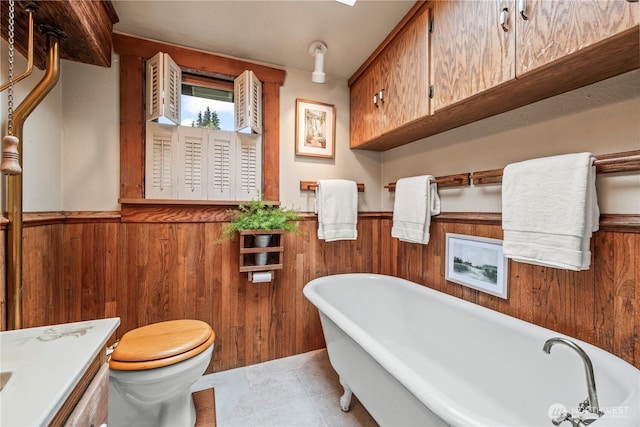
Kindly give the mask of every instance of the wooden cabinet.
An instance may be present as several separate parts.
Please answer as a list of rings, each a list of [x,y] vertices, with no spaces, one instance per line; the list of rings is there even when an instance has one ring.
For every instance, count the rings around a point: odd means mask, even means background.
[[[519,77],[524,74],[590,46],[628,29],[638,24],[638,6],[622,0],[585,0],[581,1],[535,0],[499,0],[477,1],[445,0],[435,2],[433,14],[435,23],[432,38],[432,81],[434,88],[433,110],[437,111],[465,99]]]
[[[623,0],[482,0],[437,0],[426,4],[418,2],[385,42],[352,78],[351,147],[383,151],[408,143],[640,68],[640,3]],[[409,57],[395,56],[393,46],[399,46],[420,12],[429,6],[433,29],[425,40],[429,58],[423,64],[429,71],[428,81],[433,87],[431,104],[416,106],[423,89],[414,86],[413,76],[422,64],[402,62]],[[371,100],[378,85],[375,76],[384,72],[385,102],[393,106],[385,116],[361,103]],[[397,83],[389,75],[399,79],[401,91],[387,82]],[[415,51],[407,44],[404,48],[398,47],[396,52]],[[384,63],[390,64],[388,70],[384,71]],[[420,111],[417,115],[408,114]]]
[[[546,0],[519,0],[517,5],[516,24],[516,40],[517,64],[516,75],[518,76],[615,35],[638,25],[640,13],[639,5],[623,0],[596,0],[568,1]],[[523,20],[520,10],[528,18]]]
[[[109,375],[109,368],[107,363],[103,363],[102,366],[95,376],[82,397],[65,423],[65,427],[82,426],[91,426],[98,427],[107,423],[108,409]]]
[[[434,29],[431,40],[432,58],[432,83],[434,87],[433,110],[437,111],[459,101],[515,78],[515,31],[504,31],[500,22],[500,16],[506,14],[505,28],[509,29],[513,19],[513,1],[496,0],[476,1],[445,0],[435,2],[433,13],[434,19]]]
[[[365,71],[350,82],[351,88],[351,112],[350,133],[351,147],[356,148],[361,144],[429,113],[428,80],[428,44],[429,8],[421,3],[420,8],[402,28]]]
[[[367,141],[380,134],[384,128],[383,122],[384,118],[376,105],[374,98],[382,86],[380,80],[380,72],[381,66],[380,62],[377,62],[351,86],[350,99],[350,139],[352,148],[356,147],[362,141]]]

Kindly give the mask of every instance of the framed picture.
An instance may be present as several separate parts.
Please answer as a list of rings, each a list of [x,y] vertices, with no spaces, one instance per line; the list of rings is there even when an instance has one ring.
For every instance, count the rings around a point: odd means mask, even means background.
[[[295,154],[315,157],[334,158],[335,134],[335,106],[318,102],[301,99],[296,99],[296,116],[295,129],[296,135],[295,150]]]
[[[446,258],[445,279],[451,281],[504,299],[508,299],[508,262],[503,253],[502,240],[472,236],[446,233]]]

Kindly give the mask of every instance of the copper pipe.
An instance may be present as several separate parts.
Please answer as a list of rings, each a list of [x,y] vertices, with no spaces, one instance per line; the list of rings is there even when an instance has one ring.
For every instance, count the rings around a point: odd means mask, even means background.
[[[27,63],[27,69],[21,74],[13,79],[14,84],[20,81],[30,75],[33,69],[34,43],[34,14],[36,10],[35,5],[28,5],[26,9],[28,13],[28,40]],[[9,82],[8,82],[0,86],[0,92],[3,91],[9,87]]]
[[[23,224],[22,217],[23,200],[22,185],[22,175],[8,176],[8,218],[9,222],[8,233],[7,262],[7,325],[9,330],[22,328],[22,266],[23,262],[22,245]],[[19,139],[19,153],[23,152],[22,147],[24,123],[28,117],[53,88],[58,81],[60,70],[59,38],[53,34],[47,34],[47,55],[45,75],[14,111],[13,124],[15,136]],[[22,163],[21,157],[18,162]]]

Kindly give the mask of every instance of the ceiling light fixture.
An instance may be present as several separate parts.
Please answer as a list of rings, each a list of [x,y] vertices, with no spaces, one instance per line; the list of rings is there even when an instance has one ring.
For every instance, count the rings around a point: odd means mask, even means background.
[[[336,0],[339,2],[347,5],[352,6],[355,4],[356,0]]]
[[[324,55],[327,51],[327,46],[324,42],[320,41],[313,41],[309,46],[308,50],[310,55],[315,57],[315,68],[312,74],[312,83],[325,83],[325,74],[323,70],[324,64]]]

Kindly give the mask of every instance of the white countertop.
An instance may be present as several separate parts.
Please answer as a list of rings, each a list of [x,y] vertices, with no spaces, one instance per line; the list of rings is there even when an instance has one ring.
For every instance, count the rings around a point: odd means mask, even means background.
[[[48,425],[72,391],[92,361],[104,348],[107,341],[121,322],[119,318],[113,318],[0,332],[0,372],[5,373],[10,372],[11,376],[0,393],[0,425],[3,427]]]

